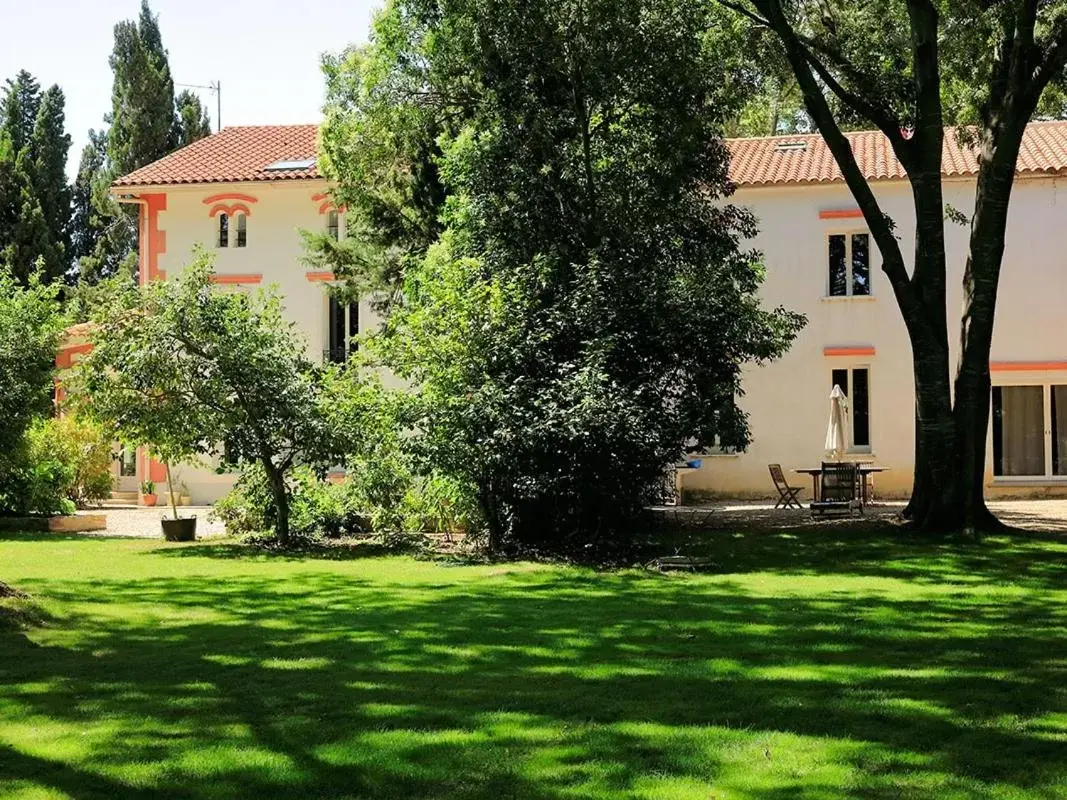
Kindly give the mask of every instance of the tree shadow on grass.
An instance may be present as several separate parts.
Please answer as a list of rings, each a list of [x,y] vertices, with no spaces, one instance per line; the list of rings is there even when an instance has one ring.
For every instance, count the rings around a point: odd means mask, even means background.
[[[1067,777],[1063,757],[1067,646],[1061,595],[960,586],[896,596],[879,584],[803,591],[803,581],[761,589],[743,578],[670,578],[634,572],[600,575],[578,570],[486,571],[478,581],[443,570],[439,581],[409,583],[363,577],[358,563],[339,571],[295,568],[282,579],[257,573],[253,563],[223,580],[205,577],[35,582],[32,589],[72,609],[63,626],[73,634],[61,644],[40,648],[21,638],[0,638],[11,657],[0,664],[0,714],[84,733],[79,763],[12,761],[0,750],[0,780],[29,771],[32,782],[82,798],[143,795],[180,798],[250,797],[497,798],[637,797],[656,788],[662,796],[682,796],[678,787],[702,785],[701,794],[771,798],[984,797],[996,793],[1052,797]],[[843,547],[830,540],[776,543],[782,571],[813,560],[806,549]],[[846,567],[860,575],[881,556],[903,557],[876,537]],[[1013,547],[1007,542],[976,557],[990,585],[1000,579],[995,562]],[[722,557],[745,563],[734,538]],[[124,616],[108,612],[115,604],[131,610]]]

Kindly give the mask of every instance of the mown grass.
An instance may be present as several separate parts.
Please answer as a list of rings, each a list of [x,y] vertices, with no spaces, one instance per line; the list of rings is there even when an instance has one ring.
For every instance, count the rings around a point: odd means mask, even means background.
[[[257,554],[231,544],[164,545],[160,542],[26,535],[0,538],[0,577],[34,595],[30,625],[0,625],[0,797],[37,798],[548,798],[1067,798],[1067,541],[1049,533],[959,546],[908,542],[892,531],[830,529],[803,533],[713,534],[714,575],[668,576],[528,564],[461,566],[394,557],[294,558]]]

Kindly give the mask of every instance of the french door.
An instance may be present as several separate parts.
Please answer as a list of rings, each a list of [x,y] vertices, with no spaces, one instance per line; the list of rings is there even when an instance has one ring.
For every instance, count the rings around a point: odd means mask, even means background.
[[[1067,476],[1067,385],[1017,385],[992,387],[993,471],[996,477],[1042,477]]]

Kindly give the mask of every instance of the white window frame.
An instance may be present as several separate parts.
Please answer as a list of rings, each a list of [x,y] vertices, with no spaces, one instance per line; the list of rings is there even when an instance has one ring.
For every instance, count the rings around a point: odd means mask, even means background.
[[[832,390],[833,382],[833,372],[845,369],[848,373],[848,387],[842,387],[846,394],[848,403],[847,422],[847,454],[868,455],[874,452],[875,431],[873,421],[873,399],[874,395],[873,386],[873,367],[871,363],[850,362],[846,364],[831,364],[828,384]],[[854,383],[853,374],[854,370],[867,370],[867,405],[868,445],[855,445],[854,410]]]
[[[875,273],[874,264],[873,239],[868,229],[864,227],[850,227],[848,228],[837,228],[827,231],[824,240],[824,298],[829,299],[853,298],[860,299],[873,298],[875,294],[874,289],[874,277]],[[870,290],[868,294],[860,295],[854,293],[852,249],[852,237],[859,234],[866,235],[868,239],[868,278]],[[841,295],[831,294],[830,262],[830,252],[829,248],[830,240],[832,236],[844,236],[845,243],[846,294]]]
[[[214,219],[214,241],[216,249],[229,249],[230,245],[230,241],[233,237],[233,218],[225,212],[221,212]],[[226,236],[224,241],[222,234],[222,228],[223,220],[226,220]]]
[[[340,210],[336,208],[332,208],[325,213],[325,226],[327,234],[331,234],[330,215],[336,215],[337,221],[337,235],[335,238],[336,241],[343,241],[346,236],[344,213]]]
[[[232,215],[230,226],[231,230],[232,246],[235,248],[247,249],[248,243],[248,215],[239,212]],[[242,224],[244,228],[245,239],[244,244],[239,243]]]

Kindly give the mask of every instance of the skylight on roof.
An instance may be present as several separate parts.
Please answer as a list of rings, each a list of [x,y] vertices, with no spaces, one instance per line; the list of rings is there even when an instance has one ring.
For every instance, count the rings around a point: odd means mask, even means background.
[[[802,140],[798,141],[789,141],[776,143],[775,150],[779,152],[784,152],[807,151],[807,142]]]
[[[310,159],[290,160],[279,160],[265,167],[264,171],[277,171],[302,170],[310,168],[315,165],[315,158]]]

